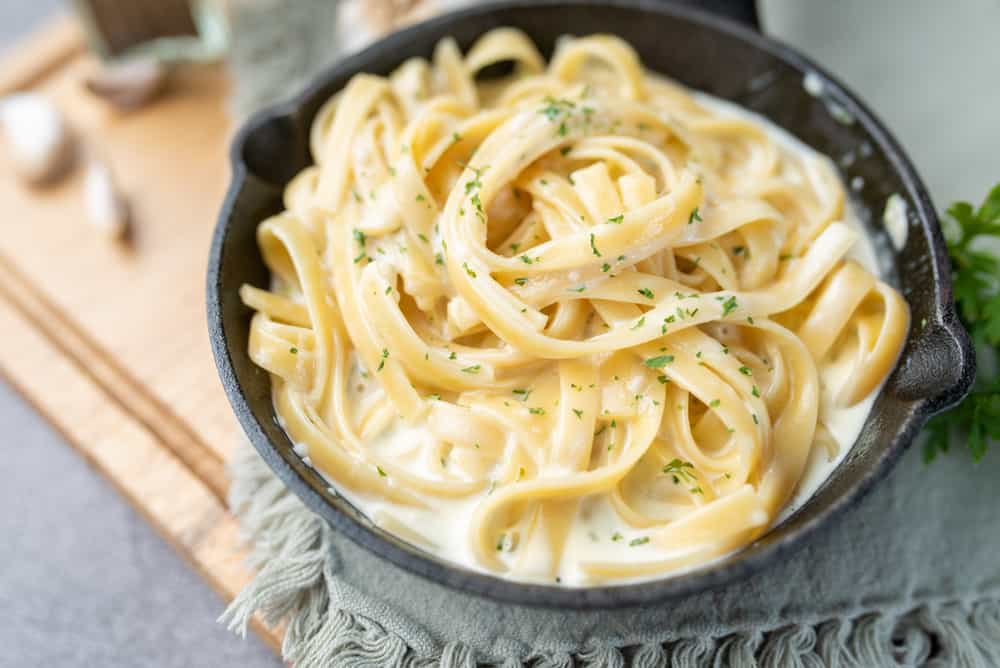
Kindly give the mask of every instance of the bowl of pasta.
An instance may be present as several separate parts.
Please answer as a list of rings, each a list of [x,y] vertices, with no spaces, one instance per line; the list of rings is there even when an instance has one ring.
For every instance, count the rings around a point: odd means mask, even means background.
[[[582,608],[643,604],[719,585],[748,575],[801,544],[883,477],[929,416],[959,400],[971,383],[974,355],[953,311],[948,263],[936,214],[918,175],[895,140],[858,98],[811,61],[733,20],[668,2],[556,0],[478,5],[399,31],[326,71],[298,98],[252,117],[233,142],[233,178],[215,234],[207,276],[210,336],[224,388],[250,441],[279,477],[314,511],[354,542],[409,571],[466,592],[520,604]]]

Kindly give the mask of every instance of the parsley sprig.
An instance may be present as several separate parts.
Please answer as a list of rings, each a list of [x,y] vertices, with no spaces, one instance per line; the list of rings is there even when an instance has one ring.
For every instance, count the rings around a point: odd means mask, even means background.
[[[929,462],[939,454],[947,452],[952,435],[963,436],[974,460],[979,461],[986,453],[991,440],[1000,440],[1000,376],[997,363],[1000,358],[1000,257],[996,252],[985,249],[979,240],[1000,238],[1000,184],[996,184],[978,210],[967,202],[957,202],[946,211],[952,222],[945,227],[946,238],[953,274],[953,292],[960,320],[970,333],[977,350],[978,365],[976,381],[970,394],[954,408],[933,418],[926,427],[927,436],[923,449],[924,460]]]

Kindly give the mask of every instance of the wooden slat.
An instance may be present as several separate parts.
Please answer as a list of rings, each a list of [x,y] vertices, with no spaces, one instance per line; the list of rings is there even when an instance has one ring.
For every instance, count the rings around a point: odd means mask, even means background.
[[[7,290],[0,287],[0,331],[4,332],[5,347],[18,353],[4,355],[2,359],[3,374],[68,441],[75,446],[198,571],[225,600],[231,600],[247,581],[250,575],[243,565],[246,554],[239,541],[237,523],[211,490],[164,446],[155,433],[100,388],[87,368],[64,352],[55,342],[40,334],[32,317],[14,305]],[[256,623],[255,628],[276,650],[280,644],[279,635]]]
[[[210,354],[205,318],[204,279],[209,241],[229,173],[225,156],[232,125],[225,108],[228,86],[222,67],[191,67],[178,72],[164,98],[137,112],[123,115],[86,93],[81,82],[99,63],[84,50],[80,29],[71,19],[61,18],[21,45],[13,46],[0,62],[0,93],[28,89],[46,94],[62,109],[79,141],[81,160],[96,156],[110,164],[132,207],[135,233],[129,246],[107,240],[83,220],[82,168],[58,184],[39,189],[27,188],[13,177],[5,147],[0,144],[0,200],[5,204],[0,226],[0,371],[135,507],[184,556],[223,598],[229,601],[248,579],[237,524],[225,507],[225,459],[237,441],[237,426],[222,392]],[[276,650],[281,632],[254,626]]]
[[[187,425],[176,417],[167,405],[160,401],[143,385],[135,380],[113,357],[106,354],[65,314],[55,309],[40,296],[35,289],[7,258],[0,256],[0,294],[8,300],[51,346],[67,359],[72,360],[82,373],[106,395],[106,400],[129,414],[157,439],[159,443],[182,461],[219,502],[224,502],[227,485],[224,463],[215,451],[207,448]]]
[[[41,30],[13,46],[0,52],[3,61],[0,67],[0,96],[31,86],[82,52],[85,47],[83,31],[77,21],[67,13],[54,19]]]
[[[81,80],[97,64],[90,55],[79,55],[40,83],[36,89],[50,96],[66,114],[80,140],[82,154],[97,155],[110,164],[133,209],[135,233],[131,247],[109,242],[87,224],[82,214],[82,168],[61,183],[43,189],[28,189],[11,176],[5,151],[0,150],[0,201],[4,202],[6,215],[0,220],[0,256],[5,256],[36,294],[86,337],[90,346],[126,373],[121,385],[127,395],[139,384],[162,411],[191,429],[189,441],[222,461],[230,451],[237,431],[218,382],[206,334],[204,276],[210,236],[228,177],[226,155],[231,123],[225,109],[226,79],[221,68],[191,68],[180,73],[166,98],[132,114],[122,115],[84,91]]]

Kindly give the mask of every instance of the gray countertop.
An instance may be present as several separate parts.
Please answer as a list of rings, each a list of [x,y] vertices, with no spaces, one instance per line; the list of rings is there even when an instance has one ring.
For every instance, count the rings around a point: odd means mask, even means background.
[[[162,667],[281,666],[277,656],[253,635],[242,641],[214,622],[223,607],[222,601],[95,470],[91,467],[6,384],[0,384],[0,420],[4,434],[0,463],[0,585],[0,666]]]
[[[223,607],[221,601],[104,480],[7,386],[0,382],[0,421],[4,436],[0,461],[0,618],[0,664],[23,666],[276,666],[281,664],[258,639],[238,640],[214,622]],[[897,0],[875,3],[853,0],[834,3],[760,0],[766,28],[817,58],[868,100],[911,152],[941,208],[954,198],[979,199],[1000,176],[1000,89],[991,85],[1000,60],[1000,44],[993,34],[1000,23],[1000,0],[966,0],[955,5],[931,0]],[[55,0],[0,2],[0,49],[62,3]]]

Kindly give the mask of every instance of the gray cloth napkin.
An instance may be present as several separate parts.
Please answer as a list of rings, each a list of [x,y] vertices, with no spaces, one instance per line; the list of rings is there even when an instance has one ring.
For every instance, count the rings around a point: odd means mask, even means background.
[[[523,666],[754,667],[812,667],[875,668],[883,666],[1000,667],[1000,516],[991,506],[1000,472],[1000,453],[993,453],[976,467],[962,450],[925,467],[916,447],[906,454],[892,474],[860,504],[800,551],[743,582],[658,606],[603,612],[569,612],[519,607],[465,595],[411,575],[365,551],[335,533],[288,492],[247,445],[231,463],[231,504],[253,548],[252,564],[259,573],[222,616],[232,628],[244,631],[251,615],[259,610],[270,623],[286,622],[283,656],[298,668],[337,666]],[[302,0],[280,5],[281,21],[275,20],[277,0],[247,0],[235,16],[233,68],[237,114],[293,93],[307,77],[339,56],[347,41],[335,10],[357,11],[357,3]]]

